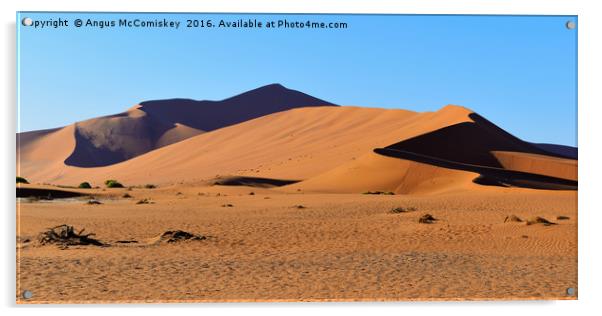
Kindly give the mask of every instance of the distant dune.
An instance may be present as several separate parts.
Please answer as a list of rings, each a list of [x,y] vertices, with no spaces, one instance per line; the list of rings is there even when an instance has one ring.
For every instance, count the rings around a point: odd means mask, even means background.
[[[566,146],[540,146],[520,140],[472,111],[460,106],[448,105],[435,112],[419,112],[346,106],[340,107],[273,84],[220,102],[174,100],[146,102],[122,114],[78,123],[61,129],[22,134],[18,174],[35,182],[71,185],[87,180],[98,186],[108,178],[118,179],[128,185],[145,184],[207,183],[213,179],[227,177],[238,179],[260,178],[275,183],[292,183],[277,190],[352,193],[378,190],[405,194],[416,193],[433,193],[461,189],[484,189],[484,185],[511,186],[545,189],[577,189],[577,161],[562,153],[572,151]],[[250,181],[233,181],[243,185]],[[255,103],[258,110],[249,109]],[[311,105],[297,108],[304,103]],[[165,122],[172,122],[169,129]]]
[[[298,91],[288,89],[278,84],[274,84],[255,89],[221,101],[197,101],[186,99],[174,99],[143,102],[122,113],[78,122],[66,127],[48,130],[28,132],[17,134],[17,145],[23,159],[30,161],[38,159],[28,159],[27,148],[34,147],[45,147],[49,149],[43,160],[62,160],[67,166],[86,167],[107,166],[127,160],[164,146],[213,130],[269,114],[299,107],[324,106],[333,104],[307,95]],[[75,141],[75,146],[67,156],[56,154],[45,141],[54,133],[58,133],[64,130],[70,130]],[[69,143],[73,140],[64,139]]]

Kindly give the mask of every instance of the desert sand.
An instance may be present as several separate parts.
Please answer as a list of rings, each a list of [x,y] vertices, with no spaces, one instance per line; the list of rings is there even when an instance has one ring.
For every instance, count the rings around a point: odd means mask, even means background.
[[[489,188],[475,194],[471,191],[422,196],[418,195],[392,195],[284,193],[270,189],[219,186],[205,187],[176,187],[160,189],[106,189],[114,198],[93,194],[103,205],[86,205],[85,200],[20,203],[18,211],[18,276],[17,293],[30,289],[34,296],[26,301],[18,297],[19,302],[178,301],[303,301],[341,300],[573,299],[577,296],[566,296],[567,287],[577,288],[577,217],[576,192],[535,190],[514,188]],[[35,236],[45,228],[67,223],[94,233],[99,240],[109,243],[110,247],[78,246],[62,250],[55,246],[35,246]],[[154,245],[152,239],[163,232],[177,229],[208,236],[207,240]],[[550,225],[503,222],[508,215],[515,215],[525,220],[539,215],[558,224]],[[417,219],[427,212],[439,220],[432,224],[419,224]],[[390,211],[396,207],[416,208],[410,212],[396,214]],[[142,198],[149,198],[154,204],[135,204]],[[139,243],[119,244],[117,240],[135,240]],[[127,199],[119,198],[125,191],[134,197]],[[557,216],[568,216],[569,220],[556,220]]]
[[[512,299],[576,299],[577,294],[567,295],[567,288],[577,289],[577,158],[572,147],[524,142],[466,107],[449,105],[432,112],[338,106],[274,84],[220,102],[220,106],[232,105],[233,116],[211,111],[211,101],[170,100],[144,102],[121,114],[91,120],[56,129],[18,134],[17,173],[33,184],[18,184],[17,237],[17,294],[29,289],[34,297],[26,300],[18,296],[18,303],[129,301],[294,301]],[[39,239],[40,233],[63,223],[93,234],[99,245],[46,244]],[[181,229],[197,239],[165,242],[165,237]],[[127,188],[104,188],[106,179],[116,179]],[[89,181],[95,189],[76,189],[78,183]],[[436,220],[419,222],[430,215]]]

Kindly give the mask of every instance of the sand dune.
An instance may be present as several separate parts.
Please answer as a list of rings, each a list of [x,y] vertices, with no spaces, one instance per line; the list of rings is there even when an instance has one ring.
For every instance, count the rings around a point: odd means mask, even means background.
[[[494,151],[493,154],[505,170],[506,169],[520,171],[572,180],[577,180],[578,170],[578,164],[577,160],[554,157],[536,154],[499,151]]]
[[[286,187],[285,191],[301,190],[305,192],[352,193],[361,193],[373,191],[392,192],[398,194],[414,194],[439,193],[456,189],[475,189],[479,186],[471,182],[473,178],[478,177],[478,173],[468,172],[438,167],[409,160],[387,157],[373,153],[369,153],[356,160],[350,162],[307,180]]]
[[[469,111],[463,108],[450,106],[436,112],[415,113],[410,111],[352,107],[307,107],[276,113],[193,137],[188,139],[150,152],[124,162],[101,168],[79,168],[61,165],[54,174],[42,173],[37,169],[24,169],[21,174],[36,182],[48,182],[64,184],[74,184],[86,180],[98,184],[108,177],[119,179],[127,184],[141,184],[151,181],[161,184],[207,180],[218,175],[238,175],[297,180],[308,179],[368,153],[375,147],[385,146],[399,140],[416,136],[468,119],[466,115]]]
[[[150,182],[160,184],[205,182],[218,176],[242,176],[303,181],[289,188],[321,192],[356,193],[365,191],[380,190],[401,193],[435,193],[460,187],[464,188],[473,187],[473,180],[481,175],[489,178],[476,182],[542,188],[569,189],[576,186],[576,160],[567,159],[516,138],[468,109],[458,106],[447,106],[435,112],[416,113],[411,111],[353,107],[335,107],[325,106],[300,108],[271,114],[206,133],[157,149],[123,162],[100,168],[79,168],[55,162],[42,168],[23,168],[21,173],[34,181],[73,185],[83,181],[90,181],[99,186],[106,178],[115,178],[129,185],[137,185]],[[186,125],[178,125],[172,136],[195,134]],[[41,146],[30,146],[25,161],[41,159],[31,155],[33,149]],[[132,116],[145,117],[138,109],[131,109]],[[125,137],[119,147],[136,148],[126,143]],[[164,133],[163,138],[168,139],[172,134]],[[376,148],[376,152],[390,157],[371,153]],[[520,181],[513,181],[509,178],[518,177]]]
[[[74,133],[70,138],[75,138],[75,145],[67,155],[49,150],[46,154],[46,159],[59,160],[69,166],[84,167],[92,167],[107,166],[130,159],[156,149],[196,135],[265,115],[298,107],[323,106],[333,104],[275,84],[266,86],[220,101],[197,101],[186,99],[174,99],[143,102],[122,113],[74,123]],[[46,137],[63,129],[28,132],[17,134],[17,151],[21,151],[21,158],[29,160],[27,149],[31,143],[37,143],[37,147],[52,148],[47,144],[40,141]]]

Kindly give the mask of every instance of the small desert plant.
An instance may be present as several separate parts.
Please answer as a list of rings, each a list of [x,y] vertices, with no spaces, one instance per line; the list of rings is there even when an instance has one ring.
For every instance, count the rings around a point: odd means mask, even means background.
[[[255,195],[255,193],[254,192],[250,192],[249,195]]]
[[[122,195],[122,198],[132,198],[132,196],[130,194],[126,193]]]
[[[429,224],[433,223],[438,220],[435,218],[430,214],[425,214],[419,218],[418,222],[420,223]]]
[[[144,188],[148,189],[152,189],[156,188],[156,185],[152,184],[148,184],[144,185]]]
[[[223,204],[222,207],[233,207],[233,204]]]
[[[147,198],[143,198],[145,199],[142,199],[135,203],[138,204],[151,204],[155,203],[153,202],[149,199]]]
[[[179,230],[173,231],[167,231],[155,237],[155,244],[162,243],[172,243],[188,241],[197,241],[206,240],[208,236],[199,235]]]
[[[561,216],[557,216],[556,219],[559,220],[568,220],[571,218],[567,216],[559,215]]]
[[[92,187],[89,182],[83,182],[79,184],[78,188],[84,189],[88,189],[92,188]]]
[[[304,209],[307,207],[303,205],[298,204],[300,205],[294,205],[293,208],[300,209]]]
[[[414,207],[395,207],[391,209],[391,213],[397,214],[399,213],[403,213],[416,211],[418,210]]]
[[[109,188],[122,188],[124,187],[121,183],[116,180],[114,180],[110,179],[112,180],[107,180],[105,181],[105,185]]]
[[[52,244],[56,244],[62,247],[82,245],[87,245],[104,246],[104,244],[98,240],[89,237],[96,235],[92,233],[88,234],[83,234],[84,228],[78,232],[75,231],[74,227],[69,225],[63,224],[46,230],[38,235],[38,241],[41,245]]]
[[[542,217],[535,217],[531,219],[530,219],[525,223],[528,225],[538,224],[542,224],[545,226],[556,225],[556,223],[551,222],[546,219]]]
[[[365,191],[367,192],[363,192],[363,194],[370,195],[395,195],[395,193],[390,191]]]
[[[18,176],[16,176],[16,183],[20,183],[29,184],[28,180],[22,177]]]
[[[515,215],[509,215],[504,219],[504,223],[509,222],[523,222],[523,220],[517,216]]]
[[[98,205],[102,204],[101,202],[95,199],[92,199],[88,200],[87,204],[92,205]]]

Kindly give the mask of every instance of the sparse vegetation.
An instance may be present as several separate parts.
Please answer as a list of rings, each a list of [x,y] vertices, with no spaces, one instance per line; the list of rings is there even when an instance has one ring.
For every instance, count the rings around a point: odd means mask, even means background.
[[[233,204],[223,204],[222,207],[233,207]]]
[[[207,236],[198,235],[187,232],[180,230],[173,231],[167,231],[161,234],[154,239],[156,239],[155,243],[172,243],[186,241],[198,241],[207,239]]]
[[[152,184],[148,184],[144,185],[144,188],[148,189],[152,189],[156,188],[156,185]]]
[[[83,189],[88,189],[92,188],[92,187],[89,182],[83,182],[78,185],[78,188]]]
[[[528,225],[538,224],[542,224],[545,226],[556,225],[556,223],[551,222],[546,219],[542,217],[535,217],[531,219],[530,219],[525,223]]]
[[[143,198],[145,199],[142,199],[135,203],[138,204],[154,204],[154,202],[153,202],[149,199],[147,198]]]
[[[363,194],[372,195],[395,195],[395,193],[390,191],[366,191],[368,192],[363,192]]]
[[[255,195],[255,193],[254,192],[250,192],[249,195]]]
[[[29,184],[28,180],[22,177],[18,176],[16,176],[16,183],[20,183]]]
[[[571,218],[567,216],[559,215],[561,216],[557,216],[556,219],[559,220],[568,220]]]
[[[73,226],[63,224],[49,229],[43,232],[38,235],[38,242],[42,245],[51,244],[55,244],[65,248],[69,246],[87,245],[104,246],[105,244],[96,239],[89,237],[96,235],[92,233],[87,234],[83,234],[85,229],[76,232]]]
[[[101,202],[95,199],[92,199],[88,200],[87,204],[92,205],[98,205],[102,204]]]
[[[112,180],[106,180],[105,183],[106,187],[109,188],[122,188],[124,187],[121,183],[116,180]]]
[[[304,209],[307,207],[303,205],[294,205],[293,208],[300,209]]]
[[[523,222],[523,220],[517,216],[515,215],[508,215],[510,216],[506,216],[505,220],[504,218],[504,223],[509,222]]]
[[[391,213],[397,214],[400,213],[404,213],[417,211],[418,210],[414,207],[395,207],[391,209]]]
[[[126,193],[122,195],[122,198],[132,198],[132,196],[130,194]]]
[[[420,223],[427,224],[431,224],[438,220],[439,219],[434,218],[431,214],[425,214],[419,218],[418,222]]]

